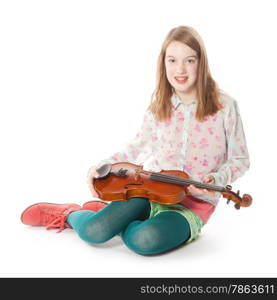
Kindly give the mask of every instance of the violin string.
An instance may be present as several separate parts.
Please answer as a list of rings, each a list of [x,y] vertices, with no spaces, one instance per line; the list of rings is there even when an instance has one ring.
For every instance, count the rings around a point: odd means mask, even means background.
[[[199,188],[200,186],[204,188],[208,187],[208,189],[210,189],[221,192],[226,192],[226,191],[232,194],[237,197],[238,195],[231,191],[227,191],[224,187],[216,186],[215,185],[210,188],[209,186],[192,180],[180,178],[172,175],[168,175],[156,173],[152,173],[151,178],[151,179],[155,180],[155,178],[157,178],[156,180],[171,183],[184,185],[182,184],[188,182],[196,183]],[[231,199],[237,203],[237,198],[235,199]],[[174,179],[175,178],[177,179]]]
[[[167,182],[167,181],[171,183],[182,184],[191,184],[192,182],[193,181],[182,179],[183,178],[173,177],[175,176],[170,177],[166,175],[160,174],[155,174],[151,175],[151,178],[157,178],[158,180],[163,179]]]
[[[162,181],[167,183],[171,183],[183,185],[188,185],[190,184],[183,181],[178,179],[179,180],[168,178],[167,178],[160,176],[153,175],[153,177],[151,174],[151,179],[159,181]]]
[[[225,189],[221,187],[213,185],[210,185],[187,179],[180,178],[172,175],[168,175],[156,173],[152,173],[151,178],[157,178],[157,180],[164,179],[165,181],[166,182],[178,184],[184,185],[183,184],[187,185],[192,184],[198,187],[210,189],[218,191],[224,191]]]
[[[156,173],[151,173],[156,176],[165,178],[172,179],[179,181],[188,183],[193,184],[198,184],[198,182],[188,179],[186,179],[174,176],[175,175],[168,175]]]
[[[172,183],[172,180],[177,182],[191,184],[197,184],[199,183],[192,180],[180,178],[175,176],[171,176],[167,175],[154,173],[153,175],[152,173],[153,177],[154,177],[167,179],[171,181]]]

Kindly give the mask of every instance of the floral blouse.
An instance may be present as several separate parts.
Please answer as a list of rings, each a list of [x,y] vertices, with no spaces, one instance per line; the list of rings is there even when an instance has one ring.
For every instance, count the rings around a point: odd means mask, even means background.
[[[249,167],[249,157],[242,123],[237,102],[232,98],[225,94],[221,94],[220,101],[222,108],[216,114],[207,117],[201,122],[196,119],[195,116],[197,101],[195,100],[186,104],[174,93],[171,99],[173,106],[173,113],[170,121],[164,122],[155,120],[153,115],[150,111],[146,110],[141,127],[134,138],[122,150],[115,153],[107,159],[103,160],[93,167],[97,168],[105,163],[126,162],[142,165],[144,170],[155,172],[163,170],[180,170],[186,172],[192,180],[201,181],[205,175],[209,174],[215,177],[215,185],[224,186],[231,183],[244,174]],[[212,212],[214,206],[216,206],[221,195],[218,191],[214,196],[198,195],[197,198],[201,203],[206,201],[206,205],[212,205],[203,209]],[[200,216],[206,220],[210,215]],[[190,207],[194,206],[195,202],[187,205]],[[182,204],[186,206],[185,198]]]

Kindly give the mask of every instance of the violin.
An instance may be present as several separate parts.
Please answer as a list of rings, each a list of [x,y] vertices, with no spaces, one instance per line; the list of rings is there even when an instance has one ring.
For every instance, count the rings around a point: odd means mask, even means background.
[[[178,170],[163,170],[159,172],[152,172],[143,170],[143,166],[134,164],[127,162],[118,162],[120,163],[106,164],[97,169],[99,177],[93,179],[93,185],[96,192],[102,200],[111,201],[126,201],[130,198],[135,197],[142,197],[161,204],[176,204],[183,200],[189,193],[186,187],[192,184],[196,187],[219,192],[223,197],[228,199],[227,204],[231,199],[235,204],[235,208],[246,207],[250,206],[252,202],[252,197],[248,194],[244,194],[241,198],[239,190],[237,193],[232,191],[232,187],[228,185],[224,187],[203,183],[189,179],[189,175],[185,172]]]

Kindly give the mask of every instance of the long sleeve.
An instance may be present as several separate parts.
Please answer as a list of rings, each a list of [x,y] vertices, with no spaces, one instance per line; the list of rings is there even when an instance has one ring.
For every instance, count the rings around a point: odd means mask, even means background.
[[[143,117],[143,121],[141,126],[134,138],[128,143],[126,145],[123,149],[112,154],[109,158],[101,160],[99,163],[90,168],[98,168],[107,163],[126,162],[130,162],[136,164],[142,165],[149,156],[151,155],[153,148],[152,134],[154,130],[153,124],[154,120],[152,113],[150,111],[146,110]]]
[[[210,174],[214,176],[216,185],[227,186],[225,185],[230,184],[233,182],[239,177],[243,175],[249,168],[250,164],[249,158],[243,126],[238,107],[237,103],[234,99],[226,109],[224,119],[224,123],[226,139],[227,147],[227,155],[225,163],[215,172]]]

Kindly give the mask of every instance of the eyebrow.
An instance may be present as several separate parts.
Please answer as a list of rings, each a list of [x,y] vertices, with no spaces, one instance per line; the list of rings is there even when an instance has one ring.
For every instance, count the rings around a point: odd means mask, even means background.
[[[195,55],[191,55],[186,57],[187,58],[192,57],[197,58],[197,56]],[[174,56],[170,55],[165,56],[168,58],[169,57],[173,57],[174,59]]]

